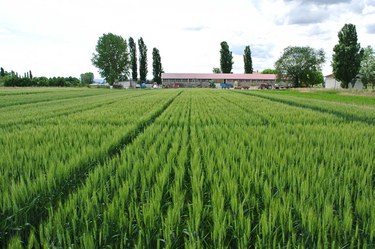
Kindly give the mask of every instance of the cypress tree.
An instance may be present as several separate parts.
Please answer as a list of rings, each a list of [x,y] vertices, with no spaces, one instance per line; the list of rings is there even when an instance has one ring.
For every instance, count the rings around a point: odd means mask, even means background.
[[[137,59],[137,55],[136,44],[133,38],[131,36],[129,39],[130,61],[132,73],[132,79],[133,81],[137,81],[138,76]]]
[[[139,56],[139,65],[140,79],[141,83],[146,82],[147,74],[148,73],[147,66],[147,48],[144,42],[142,37],[138,40]]]
[[[251,55],[251,51],[250,46],[246,46],[244,50],[244,56],[243,54],[244,62],[244,68],[245,74],[252,74],[253,72],[252,60]]]
[[[341,82],[341,88],[348,88],[349,83],[352,83],[353,88],[354,86],[357,74],[358,75],[363,54],[363,50],[357,40],[357,34],[355,25],[351,24],[345,24],[338,34],[339,41],[337,45],[335,45],[333,51],[334,51],[332,64],[333,72],[335,79]]]
[[[229,49],[227,42],[223,41],[222,43],[221,41],[220,60],[220,65],[222,73],[231,73],[232,70],[233,60],[232,52]]]
[[[159,50],[157,48],[153,48],[153,77],[154,75],[153,81],[159,84],[161,84],[161,75],[163,72],[163,71],[160,54]]]

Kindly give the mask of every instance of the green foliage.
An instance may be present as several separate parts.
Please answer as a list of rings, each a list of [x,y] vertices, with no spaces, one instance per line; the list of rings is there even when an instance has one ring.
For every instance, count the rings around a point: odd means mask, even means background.
[[[148,71],[147,56],[147,47],[144,42],[142,37],[138,40],[139,58],[139,66],[140,82],[142,83],[146,82],[147,78]]]
[[[30,74],[28,77],[21,77],[17,75],[19,74],[13,74],[4,77],[4,86],[11,87],[30,87],[34,86],[41,87],[72,87],[81,86],[81,81],[78,79],[74,77],[54,77],[50,78],[42,77],[36,77],[30,78]]]
[[[138,77],[137,58],[137,53],[136,44],[133,38],[131,36],[129,39],[130,61],[132,74],[132,79],[133,81],[137,81]]]
[[[321,71],[321,67],[325,60],[325,54],[322,49],[318,50],[308,47],[286,47],[281,57],[276,61],[275,66],[279,79],[292,81],[297,88],[303,84],[311,85],[309,84],[314,84],[319,77]]]
[[[160,54],[159,50],[157,48],[153,48],[153,54],[152,52],[153,60],[153,81],[160,85],[162,82],[161,75],[163,72],[163,71]]]
[[[6,74],[3,75],[5,76],[1,76],[0,79],[0,86],[4,86],[6,80],[12,76],[9,76]]]
[[[324,84],[324,77],[322,72],[320,71],[311,71],[306,77],[306,81],[304,83],[308,85],[317,85]]]
[[[88,73],[84,73],[80,75],[81,80],[81,84],[87,85],[93,83],[94,81],[94,74],[91,72],[86,72]]]
[[[220,68],[214,67],[212,71],[213,73],[218,74],[222,73]]]
[[[333,74],[336,79],[341,82],[341,88],[348,88],[350,82],[354,88],[357,74],[358,75],[363,54],[363,49],[361,49],[360,45],[357,38],[356,26],[352,24],[345,24],[338,34],[339,42],[334,46],[333,51],[334,51],[332,61]]]
[[[265,69],[260,73],[265,74],[278,74],[277,70],[275,69]]]
[[[51,86],[50,81],[51,80],[46,77],[41,76],[43,77],[38,77],[33,79],[37,84],[37,86],[42,87],[44,87]]]
[[[0,77],[4,77],[6,74],[5,75],[5,71],[2,66],[0,69]]]
[[[375,86],[375,54],[373,48],[369,45],[364,51],[364,55],[362,60],[361,62],[361,66],[359,72],[360,78],[364,86],[366,89],[368,85],[371,84],[373,89]]]
[[[232,53],[229,49],[229,44],[228,46],[227,42],[223,41],[220,45],[221,45],[220,54],[220,68],[222,73],[231,73],[233,64],[233,58]]]
[[[244,50],[244,56],[243,54],[244,64],[244,70],[245,74],[252,74],[253,72],[252,59],[251,55],[251,51],[250,46],[246,46]]]
[[[99,39],[96,46],[96,53],[93,53],[92,64],[98,68],[101,76],[105,78],[107,82],[111,85],[115,82],[121,80],[126,79],[129,73],[129,57],[127,43],[121,36],[115,35],[111,33],[103,34]]]

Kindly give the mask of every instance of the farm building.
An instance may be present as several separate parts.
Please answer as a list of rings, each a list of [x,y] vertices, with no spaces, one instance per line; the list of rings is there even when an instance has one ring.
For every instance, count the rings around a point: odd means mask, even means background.
[[[325,76],[325,88],[334,89],[341,89],[340,83],[339,81],[335,79],[333,74],[330,74]],[[353,88],[351,84],[349,84],[349,89],[363,89],[363,84],[358,78]]]
[[[93,87],[101,88],[105,88],[109,87],[109,84],[107,83],[93,82],[95,83],[89,84],[89,87],[95,88]]]
[[[216,85],[221,84],[231,84],[234,86],[247,86],[245,87],[253,86],[257,86],[261,84],[268,84],[275,85],[277,77],[275,74],[257,74],[259,73],[251,74],[225,74],[203,73],[162,73],[162,82],[163,86],[168,87],[209,87],[212,83]]]
[[[113,87],[119,88],[123,88],[127,89],[133,87],[132,84],[132,82],[130,81],[119,81],[121,82],[117,82],[113,84],[115,86]]]

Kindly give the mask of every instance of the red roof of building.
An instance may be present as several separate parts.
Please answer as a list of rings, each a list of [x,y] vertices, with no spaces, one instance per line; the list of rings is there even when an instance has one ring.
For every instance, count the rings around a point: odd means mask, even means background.
[[[203,73],[162,73],[162,76],[161,74],[162,79],[192,79],[219,80],[225,79],[232,80],[276,80],[277,76],[276,74],[261,74],[257,73],[251,74],[225,74]]]

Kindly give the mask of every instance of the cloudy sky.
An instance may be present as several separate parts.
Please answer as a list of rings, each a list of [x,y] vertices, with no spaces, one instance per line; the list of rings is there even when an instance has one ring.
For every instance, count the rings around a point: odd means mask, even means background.
[[[0,66],[8,71],[13,70],[20,73],[32,70],[34,76],[78,76],[85,72],[93,72],[96,78],[100,77],[96,68],[90,63],[99,36],[110,32],[127,38],[132,37],[136,40],[142,36],[148,49],[149,78],[152,78],[152,47],[159,48],[163,66],[165,72],[184,72],[211,73],[213,67],[220,67],[220,43],[225,40],[229,45],[234,57],[233,73],[243,73],[243,51],[246,45],[250,45],[251,49],[254,69],[260,71],[267,68],[272,68],[286,46],[310,46],[314,48],[322,48],[326,51],[327,62],[322,70],[325,75],[331,72],[330,66],[333,46],[338,42],[337,34],[346,22],[356,24],[359,42],[364,46],[371,45],[375,48],[375,0],[299,0],[175,0],[63,0],[3,0],[0,5]]]

